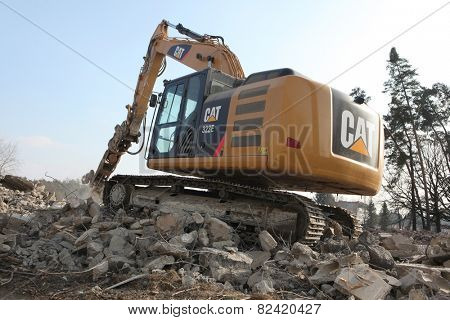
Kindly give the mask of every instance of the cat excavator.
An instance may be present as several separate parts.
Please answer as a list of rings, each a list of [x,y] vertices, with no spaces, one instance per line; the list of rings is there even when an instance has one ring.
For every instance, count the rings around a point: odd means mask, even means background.
[[[327,223],[339,222],[347,236],[356,237],[362,232],[355,214],[340,208],[318,204],[296,191],[374,196],[380,189],[383,166],[383,134],[381,116],[362,103],[356,103],[347,95],[333,88],[310,79],[289,68],[276,69],[254,73],[246,77],[237,56],[225,44],[223,37],[196,33],[179,24],[175,25],[163,20],[157,27],[150,41],[138,79],[132,104],[127,106],[127,119],[116,128],[97,170],[91,170],[82,180],[103,193],[103,202],[112,209],[148,207],[153,204],[170,205],[181,210],[213,215],[233,225],[236,229],[249,234],[265,229],[281,237],[313,245],[322,237]],[[149,168],[166,173],[151,175],[111,175],[124,154],[137,154],[143,152]],[[170,58],[195,70],[195,72],[169,81],[164,80],[164,93],[153,93],[156,80],[166,69],[166,58]],[[146,116],[149,107],[154,109],[149,131],[146,136]],[[168,27],[176,29],[184,38],[168,37]],[[140,141],[137,152],[128,151],[132,144]]]

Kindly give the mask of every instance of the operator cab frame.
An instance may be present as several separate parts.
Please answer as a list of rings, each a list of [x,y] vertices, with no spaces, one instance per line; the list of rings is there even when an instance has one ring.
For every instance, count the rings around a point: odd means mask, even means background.
[[[176,158],[202,156],[216,156],[217,147],[226,130],[228,111],[232,94],[237,87],[257,82],[290,75],[299,75],[296,71],[289,68],[275,69],[251,74],[245,79],[237,79],[212,68],[208,68],[173,80],[163,82],[165,87],[160,104],[156,110],[157,114],[152,134],[148,157],[150,159]]]

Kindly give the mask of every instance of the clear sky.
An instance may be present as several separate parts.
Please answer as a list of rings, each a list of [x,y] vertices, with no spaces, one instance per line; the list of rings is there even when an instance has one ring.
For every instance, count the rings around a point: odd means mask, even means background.
[[[253,72],[282,67],[290,67],[315,80],[326,83],[445,3],[441,0],[413,1],[226,1],[209,2],[204,1],[55,1],[0,0],[0,138],[17,142],[21,164],[16,173],[33,178],[43,177],[46,172],[57,178],[75,178],[96,167],[116,124],[122,122],[126,117],[125,105],[132,102],[133,91],[88,63],[34,26],[1,5],[5,2],[133,88],[150,38],[158,23],[163,19],[182,24],[201,34],[205,33],[222,35],[229,46],[238,56],[247,75]],[[333,86],[345,92],[356,86],[364,88],[373,98],[371,106],[380,112],[385,112],[387,99],[381,92],[387,75],[385,67],[389,49],[393,46],[417,68],[422,82],[427,85],[440,81],[450,84],[450,4],[332,82]],[[135,174],[139,172],[139,157],[125,156],[117,172]],[[168,68],[162,78],[171,79],[190,73],[189,69],[169,60]]]

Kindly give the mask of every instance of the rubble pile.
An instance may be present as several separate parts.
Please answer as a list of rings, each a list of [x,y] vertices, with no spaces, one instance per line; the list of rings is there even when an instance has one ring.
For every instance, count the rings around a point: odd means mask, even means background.
[[[45,186],[40,184],[34,185],[30,182],[21,178],[10,176],[5,176],[4,178],[0,177],[0,213],[6,213],[13,214],[11,213],[28,214],[40,210],[45,210],[55,204],[56,199],[54,193],[50,193],[45,190]]]
[[[112,212],[91,200],[73,199],[58,208],[40,209],[49,204],[44,191],[37,186],[32,191],[22,192],[0,189],[3,199],[8,199],[0,217],[0,274],[6,270],[34,272],[54,272],[83,273],[90,277],[95,290],[106,290],[111,283],[111,276],[121,274],[126,279],[151,279],[153,275],[166,274],[168,279],[175,273],[182,287],[188,290],[204,283],[214,283],[228,290],[235,290],[241,294],[262,295],[272,298],[353,299],[433,299],[450,297],[449,269],[450,239],[448,234],[435,235],[427,244],[417,243],[411,238],[398,233],[376,233],[363,232],[359,238],[350,240],[344,237],[337,224],[330,224],[326,233],[330,236],[311,247],[298,242],[289,245],[266,230],[258,230],[257,243],[248,244],[244,235],[238,234],[233,227],[215,217],[194,212],[173,211],[156,205],[134,210]],[[31,218],[25,219],[7,214],[22,209],[26,212],[31,212]],[[113,290],[126,290],[124,285]]]

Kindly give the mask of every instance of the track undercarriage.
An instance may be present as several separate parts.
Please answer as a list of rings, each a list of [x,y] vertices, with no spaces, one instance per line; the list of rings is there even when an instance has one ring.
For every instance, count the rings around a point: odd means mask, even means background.
[[[230,224],[239,232],[243,232],[249,235],[257,235],[259,230],[267,230],[276,236],[290,242],[300,241],[307,244],[312,245],[321,239],[328,219],[336,220],[341,225],[345,234],[352,237],[360,235],[361,229],[356,218],[344,209],[317,205],[309,198],[293,193],[237,184],[223,181],[166,175],[160,176],[140,176],[116,175],[106,182],[103,197],[104,203],[114,209],[122,207],[149,207],[153,206],[164,207],[169,211],[197,212],[204,215],[208,214],[216,217]]]

